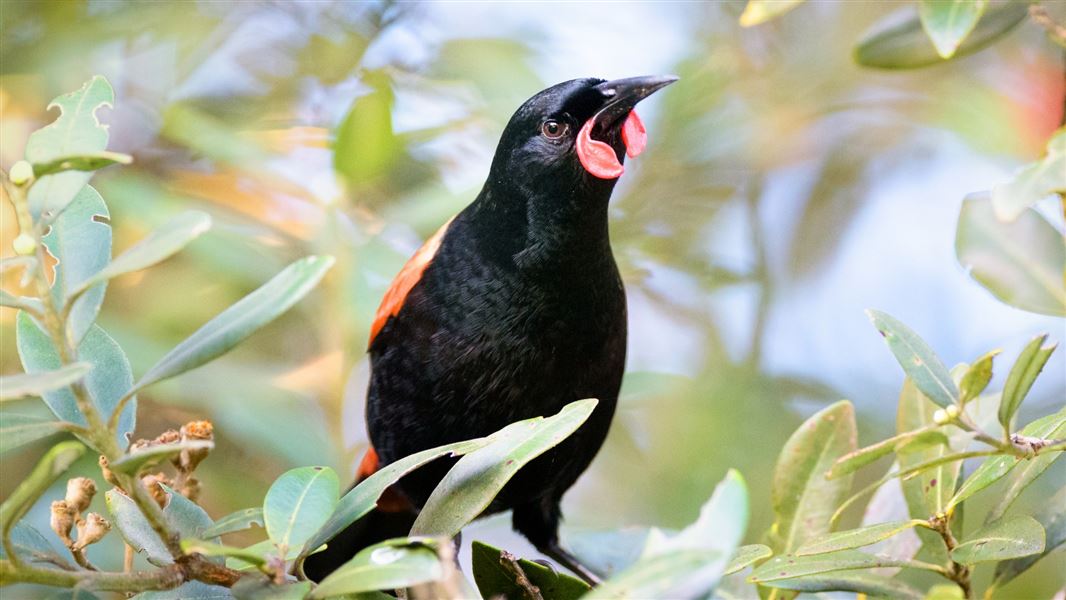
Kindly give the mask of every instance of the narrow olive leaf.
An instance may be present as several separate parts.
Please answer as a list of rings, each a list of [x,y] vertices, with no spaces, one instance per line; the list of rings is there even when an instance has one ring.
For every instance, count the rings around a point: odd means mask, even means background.
[[[877,597],[914,600],[922,600],[925,596],[921,591],[897,579],[882,575],[858,571],[839,571],[788,579],[776,580],[762,584],[769,587],[809,593],[826,592],[852,592]]]
[[[179,215],[124,252],[83,283],[67,292],[68,299],[78,296],[94,285],[122,275],[144,269],[163,261],[175,254],[211,227],[211,220],[208,214],[198,211],[189,211]]]
[[[996,482],[1020,463],[1026,460],[1012,455],[996,455],[988,458],[960,485],[958,490],[948,504],[949,508],[956,506],[983,489]],[[1047,439],[1066,430],[1066,408],[1057,413],[1035,420],[1022,429],[1020,433],[1025,436]]]
[[[999,499],[986,518],[986,524],[1000,519],[1005,515],[1007,510],[1024,490],[1043,473],[1054,461],[1062,456],[1064,452],[1043,452],[1011,470],[1011,478],[1005,490],[999,494]],[[1061,439],[1066,438],[1066,421],[1047,437],[1054,439]]]
[[[309,256],[292,263],[268,282],[221,313],[175,347],[148,371],[135,386],[137,390],[198,367],[229,351],[257,330],[285,312],[311,290],[321,279],[334,262],[334,258],[327,256]]]
[[[36,298],[16,296],[0,289],[0,306],[24,310],[40,314],[44,311],[42,303]]]
[[[992,523],[983,527],[969,536],[951,551],[951,557],[954,561],[965,564],[1012,559],[1041,553],[1045,546],[1045,532],[1043,526],[1032,517],[1023,515]]]
[[[987,0],[921,0],[919,7],[919,15],[923,28],[942,58],[948,59],[953,56],[961,43],[972,31],[980,19],[987,5]]]
[[[25,147],[25,159],[33,165],[47,165],[65,157],[96,154],[105,151],[108,141],[107,126],[100,123],[97,112],[101,107],[112,106],[114,99],[113,89],[104,77],[96,76],[74,92],[57,97],[49,104],[49,108],[57,107],[61,111],[56,121],[31,134]],[[75,171],[66,171],[42,176],[30,189],[29,202],[32,214],[36,219],[46,212],[54,216],[60,214],[91,177],[91,172]]]
[[[912,330],[904,324],[886,313],[871,309],[866,311],[871,321],[884,338],[887,344],[906,374],[914,381],[919,390],[944,409],[954,403],[959,396],[959,391],[948,370],[928,345]]]
[[[264,499],[263,518],[269,539],[281,548],[300,548],[326,521],[337,505],[339,493],[339,481],[335,472],[329,467],[302,467],[288,471],[280,476],[270,487]]]
[[[772,504],[775,516],[770,545],[777,552],[784,553],[793,552],[807,541],[829,532],[831,528],[830,518],[849,490],[852,477],[844,476],[831,480],[826,479],[826,475],[838,458],[856,449],[856,430],[853,406],[848,401],[840,401],[811,416],[787,441],[775,465],[771,485]]]
[[[115,164],[132,164],[132,157],[126,154],[107,151],[89,153],[73,156],[62,157],[45,163],[38,163],[33,165],[34,176],[39,179],[45,176],[64,171],[94,171]]]
[[[906,446],[908,442],[927,434],[934,433],[938,426],[934,424],[916,430],[905,432],[874,444],[848,453],[837,460],[826,475],[829,480],[854,472],[863,467]]]
[[[890,15],[865,34],[853,51],[854,60],[862,66],[886,69],[910,69],[940,64],[945,61],[930,43],[918,15],[900,21],[897,15]],[[989,10],[958,46],[951,58],[956,59],[976,52],[986,47],[1021,23],[1028,14],[1026,4],[1011,2]]]
[[[744,27],[750,27],[764,23],[777,17],[791,10],[803,2],[805,0],[749,0],[739,19],[740,25]]]
[[[775,556],[755,569],[748,580],[760,584],[806,576],[840,571],[888,567],[913,568],[941,572],[941,567],[913,560],[870,554],[855,550],[843,550],[831,553],[806,556],[800,556],[789,554]]]
[[[1056,131],[1048,142],[1046,156],[1041,160],[1024,167],[1015,174],[1011,181],[994,186],[991,192],[991,200],[997,217],[1002,221],[1013,221],[1030,207],[1042,199],[1056,192],[1066,192],[1066,126]]]
[[[761,544],[753,544],[739,547],[727,566],[722,576],[736,573],[749,566],[773,555],[773,551],[769,547]]]
[[[964,201],[959,218],[955,244],[957,259],[976,281],[1001,301],[1027,311],[1056,316],[1066,316],[1066,286],[1062,274],[1066,268],[1066,246],[1062,242],[1062,234],[1042,215],[1033,208],[1024,210],[1014,221],[1007,223],[1000,221],[994,213],[989,194],[973,194]],[[1023,2],[1006,5],[1024,7]]]
[[[9,532],[15,523],[25,515],[35,501],[77,460],[83,455],[86,449],[84,445],[75,441],[64,441],[52,447],[40,460],[28,476],[23,479],[15,489],[0,506],[0,528],[4,532]]]
[[[997,587],[1007,583],[1034,565],[1037,561],[1053,552],[1066,542],[1066,486],[1062,486],[1048,501],[1041,503],[1040,507],[1033,516],[1038,523],[1044,528],[1046,537],[1044,549],[1040,553],[1001,562],[996,567],[993,585]]]
[[[25,415],[3,411],[0,415],[0,453],[4,453],[27,444],[62,431],[68,431],[74,426],[69,423],[31,415]]]
[[[471,547],[471,562],[474,580],[483,598],[523,598],[525,589],[517,580],[515,569],[519,569],[529,582],[538,588],[542,597],[557,600],[575,600],[589,591],[590,586],[581,580],[540,564],[525,560],[517,560],[504,554],[500,549],[475,540]]]
[[[39,396],[46,392],[66,387],[84,377],[92,368],[91,364],[84,362],[77,362],[62,367],[56,370],[5,376],[0,377],[0,401]]]
[[[998,416],[1006,432],[1010,433],[1011,421],[1034,382],[1055,349],[1056,345],[1042,346],[1047,337],[1046,333],[1032,339],[1021,352],[1011,369],[1004,386]]]
[[[487,445],[460,458],[434,490],[420,512],[411,530],[412,535],[426,535],[452,537],[484,511],[504,486],[520,468],[567,438],[590,416],[598,403],[594,398],[569,403],[556,415],[546,418],[540,417],[517,422],[492,435],[492,441]]]
[[[870,545],[891,537],[908,529],[925,524],[925,521],[915,519],[913,520],[882,523],[850,530],[832,533],[820,537],[810,541],[796,551],[796,556],[804,556],[828,553],[843,550],[859,548]]]
[[[711,550],[679,550],[657,555],[641,560],[590,591],[582,600],[598,600],[628,598],[696,598],[705,596],[717,583],[717,577],[712,581],[692,579],[693,573],[722,572],[728,562],[719,552]]]
[[[300,553],[300,557],[306,557],[353,523],[369,513],[375,508],[378,500],[387,488],[395,483],[408,473],[438,458],[445,456],[460,456],[490,443],[492,436],[473,440],[449,444],[417,453],[392,463],[381,469],[357,485],[343,496],[330,517],[314,536],[309,539]]]
[[[940,431],[927,431],[917,435],[905,438],[896,444],[894,451],[899,455],[927,450],[931,448],[944,447],[950,447],[950,440],[947,435]]]
[[[993,375],[993,358],[1002,351],[998,349],[987,353],[976,360],[965,372],[960,382],[960,404],[964,405],[980,395],[987,387]]]
[[[184,450],[192,450],[211,449],[215,446],[211,440],[190,440],[166,444],[162,444],[133,450],[118,460],[110,463],[109,467],[113,471],[131,475],[135,474],[162,461],[178,455]]]
[[[440,542],[432,538],[410,537],[391,540],[363,549],[352,559],[323,579],[311,594],[311,598],[326,598],[371,591],[406,588],[423,583],[440,580],[445,574],[435,547]]]
[[[264,526],[263,509],[259,507],[242,509],[234,512],[222,517],[216,521],[214,525],[206,530],[202,535],[206,538],[214,538],[227,534],[250,529],[253,525]]]
[[[268,558],[263,554],[251,549],[234,547],[192,538],[181,539],[181,549],[187,553],[198,553],[206,556],[217,557],[217,556],[238,558],[247,563],[258,566],[266,564]]]

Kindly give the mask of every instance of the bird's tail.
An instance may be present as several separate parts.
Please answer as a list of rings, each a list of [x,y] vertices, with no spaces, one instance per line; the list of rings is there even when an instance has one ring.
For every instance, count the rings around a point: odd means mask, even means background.
[[[310,556],[304,562],[304,572],[312,581],[320,581],[348,561],[364,548],[388,539],[407,536],[418,513],[396,489],[388,488],[378,501],[377,507],[373,511],[349,526],[326,544],[326,549]],[[371,447],[367,452],[360,465],[354,486],[359,484],[379,469],[379,461],[375,450]]]

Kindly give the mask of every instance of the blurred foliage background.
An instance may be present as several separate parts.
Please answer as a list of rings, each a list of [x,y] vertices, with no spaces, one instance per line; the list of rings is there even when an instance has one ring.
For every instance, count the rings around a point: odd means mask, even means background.
[[[1011,170],[1038,157],[1063,116],[1063,57],[1030,22],[976,55],[917,71],[877,71],[854,65],[851,48],[864,31],[903,3],[811,2],[766,25],[745,29],[736,24],[744,2],[508,5],[365,2],[0,2],[0,160],[6,168],[20,158],[27,134],[54,118],[39,107],[100,72],[116,89],[110,148],[136,157],[132,167],[104,170],[93,181],[111,206],[116,253],[183,208],[210,211],[216,226],[181,255],[160,267],[113,281],[99,322],[125,347],[138,374],[202,323],[300,255],[333,254],[339,263],[309,299],[221,361],[140,395],[139,435],[147,438],[196,417],[216,424],[218,448],[201,468],[205,504],[214,515],[257,504],[274,477],[293,465],[328,464],[349,475],[367,443],[362,416],[367,370],[364,348],[373,312],[393,275],[424,238],[477,194],[505,121],[521,101],[547,85],[577,76],[619,77],[672,71],[683,80],[641,106],[651,144],[620,181],[612,206],[612,238],[631,304],[630,356],[622,403],[607,446],[564,503],[570,528],[687,524],[729,466],[746,475],[754,502],[749,540],[757,540],[769,524],[769,473],[782,443],[804,417],[842,397],[856,402],[862,444],[890,434],[902,374],[861,310],[873,306],[893,313],[919,331],[947,362],[971,361],[995,346],[1011,357],[1039,330],[1066,339],[1062,320],[1030,314],[1000,303],[968,277],[954,258],[955,224],[963,197],[1009,178]],[[1066,372],[1060,351],[1023,409],[1022,422],[1060,406],[1066,396]],[[1047,598],[1065,582],[1062,553],[1003,593]],[[0,495],[8,495],[45,443],[4,456]],[[0,369],[19,372],[11,309],[0,311]],[[469,536],[522,550],[504,518],[477,524]],[[1066,479],[1061,460],[1025,498],[1032,503]],[[2,250],[7,256],[18,228],[6,202],[2,214]],[[1046,2],[1062,22],[1066,3]]]

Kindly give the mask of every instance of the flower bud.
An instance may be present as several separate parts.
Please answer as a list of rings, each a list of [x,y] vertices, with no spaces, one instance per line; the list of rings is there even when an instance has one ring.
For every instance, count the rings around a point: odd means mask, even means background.
[[[65,500],[58,500],[51,503],[51,509],[50,526],[64,544],[69,547],[72,543],[70,535],[75,519],[75,513]]]
[[[90,545],[97,542],[105,536],[111,530],[111,524],[98,513],[89,513],[84,519],[78,522],[77,534],[78,538],[71,549],[76,551],[81,550]]]
[[[25,256],[31,255],[37,250],[37,244],[33,236],[26,233],[20,233],[13,241],[13,248],[18,255]]]
[[[164,473],[162,473],[144,475],[141,480],[149,493],[159,506],[165,508],[168,502],[168,494],[161,484],[169,486],[173,484],[170,480]]]
[[[182,441],[213,441],[213,424],[209,421],[203,420],[189,422],[182,426],[180,432]],[[193,450],[182,450],[177,467],[186,473],[191,473],[208,454],[210,449],[205,448]]]
[[[122,488],[114,474],[110,469],[108,460],[105,456],[101,455],[99,457],[98,463],[105,481],[116,488],[121,490]]]
[[[77,513],[80,513],[88,508],[97,490],[95,483],[91,479],[84,477],[79,477],[68,480],[67,484],[65,501],[70,508]]]
[[[956,405],[953,404],[948,406],[945,410],[949,419],[950,420],[954,420],[958,417],[960,413],[960,408]]]
[[[12,183],[18,186],[21,186],[28,182],[33,176],[33,168],[26,160],[21,160],[13,164],[9,172],[9,177]]]
[[[934,412],[933,418],[934,422],[938,425],[943,425],[949,422],[951,419],[948,414],[944,409],[939,409]]]

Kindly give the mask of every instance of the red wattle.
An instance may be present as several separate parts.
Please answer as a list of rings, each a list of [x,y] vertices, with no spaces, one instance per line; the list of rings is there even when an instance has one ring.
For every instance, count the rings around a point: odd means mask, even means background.
[[[629,114],[622,128],[622,138],[625,144],[627,155],[632,158],[637,156],[645,149],[647,141],[647,136],[645,127],[635,110],[632,110]]]
[[[582,165],[589,173],[598,178],[605,179],[613,179],[621,176],[624,171],[624,167],[618,160],[614,150],[611,146],[604,142],[592,139],[591,132],[595,118],[590,118],[581,129],[576,139],[576,148],[579,159]]]

